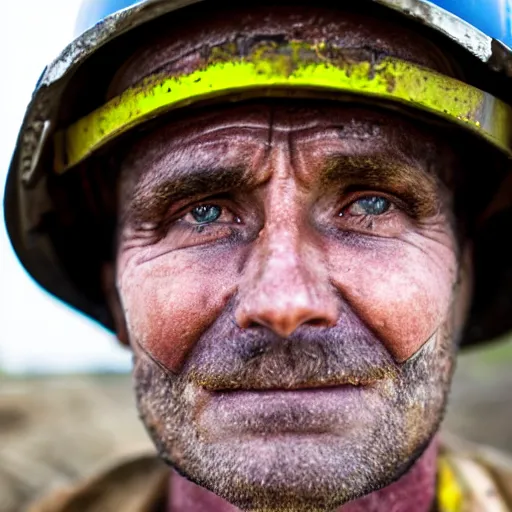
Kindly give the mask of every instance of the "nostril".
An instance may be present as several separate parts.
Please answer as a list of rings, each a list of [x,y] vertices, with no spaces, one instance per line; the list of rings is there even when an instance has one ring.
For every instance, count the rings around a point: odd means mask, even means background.
[[[243,326],[248,329],[252,329],[259,328],[263,326],[263,324],[255,321],[250,321],[247,325]]]
[[[330,327],[332,326],[330,322],[328,320],[320,318],[314,318],[304,323],[313,327]]]

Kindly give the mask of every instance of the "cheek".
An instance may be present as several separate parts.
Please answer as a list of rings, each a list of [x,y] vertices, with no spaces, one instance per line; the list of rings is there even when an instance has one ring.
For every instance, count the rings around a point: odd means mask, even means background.
[[[383,241],[386,247],[357,249],[353,248],[329,251],[334,283],[359,316],[379,337],[396,360],[401,363],[414,355],[421,347],[434,334],[446,319],[451,306],[457,266],[455,254],[451,247],[431,242],[420,244],[422,240],[417,241],[418,245],[413,241],[406,243],[394,241]]]
[[[136,341],[139,346],[167,368],[175,373],[179,371],[187,355],[201,335],[219,315],[233,293],[236,261],[232,266],[226,264],[226,258],[222,259],[199,253],[191,256],[187,251],[178,251],[144,263],[134,264],[134,258],[125,264],[121,261],[118,273],[118,286],[131,341]]]

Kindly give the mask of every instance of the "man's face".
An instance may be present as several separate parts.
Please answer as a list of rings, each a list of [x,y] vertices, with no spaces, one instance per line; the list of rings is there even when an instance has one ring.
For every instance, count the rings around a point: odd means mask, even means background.
[[[459,246],[455,237],[450,186],[458,158],[432,131],[397,115],[340,103],[268,101],[202,109],[161,125],[137,140],[122,159],[119,194],[120,218],[116,279],[129,339],[135,353],[135,376],[140,410],[162,456],[186,476],[242,508],[332,508],[393,482],[418,458],[436,431],[444,409],[465,295],[460,292]],[[318,10],[309,29],[343,32],[343,45],[369,43],[359,18]],[[285,32],[295,27],[294,37],[308,39],[308,24],[283,9],[270,16],[240,14],[241,26],[268,27]],[[117,88],[141,79],[129,71],[159,67],[141,56],[117,80]],[[410,57],[436,67],[436,60],[421,40],[407,46]],[[381,25],[374,42],[397,54],[401,50]],[[182,61],[171,65],[189,67],[197,50],[182,50]],[[212,22],[212,36],[230,30]],[[163,67],[170,42],[159,46]]]

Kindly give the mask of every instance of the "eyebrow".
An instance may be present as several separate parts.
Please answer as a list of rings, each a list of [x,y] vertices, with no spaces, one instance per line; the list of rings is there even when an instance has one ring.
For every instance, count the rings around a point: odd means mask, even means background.
[[[136,186],[127,211],[130,218],[142,222],[149,221],[163,215],[170,205],[184,199],[217,194],[235,189],[246,189],[255,185],[256,178],[241,166],[227,166],[218,167],[214,165],[207,167],[176,169],[163,175],[148,179]]]
[[[329,157],[326,165],[320,171],[320,182],[324,189],[335,187],[346,193],[363,189],[368,189],[391,193],[401,201],[401,207],[414,218],[424,218],[435,214],[440,208],[439,186],[437,178],[426,171],[420,163],[403,155],[392,154],[388,155],[363,154],[357,155],[335,154]],[[207,167],[178,168],[168,172],[161,172],[155,176],[141,181],[135,188],[128,206],[124,220],[131,220],[139,223],[150,222],[162,217],[172,204],[185,199],[218,194],[232,190],[248,190],[255,187],[262,179],[243,165],[231,166],[218,166],[213,163]]]
[[[432,174],[426,171],[425,167],[418,161],[399,154],[381,155],[370,154],[354,155],[344,155],[332,155],[322,173],[321,183],[325,188],[336,187],[342,188],[344,192],[356,191],[360,189],[371,189],[378,191],[387,192],[396,196],[402,203],[402,207],[412,216],[416,218],[424,218],[435,214],[440,208],[439,180]]]

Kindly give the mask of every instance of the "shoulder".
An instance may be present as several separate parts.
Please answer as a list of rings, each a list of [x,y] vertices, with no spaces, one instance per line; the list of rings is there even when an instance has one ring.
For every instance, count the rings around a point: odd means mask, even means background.
[[[464,502],[465,506],[460,510],[491,511],[512,511],[512,457],[491,447],[474,443],[445,434],[441,443],[439,466],[441,478],[443,474],[453,474],[452,484],[449,482],[450,478],[445,478],[444,493],[451,494],[452,502],[459,501]],[[443,485],[439,490],[443,493]],[[457,511],[457,506],[452,508]]]
[[[125,461],[90,479],[80,484],[76,487],[59,491],[32,505],[27,512],[117,512],[121,510],[128,512],[152,512],[158,503],[164,502],[170,469],[155,455],[146,455]]]

